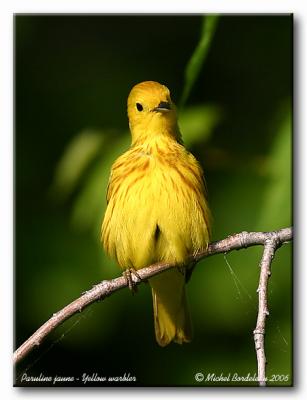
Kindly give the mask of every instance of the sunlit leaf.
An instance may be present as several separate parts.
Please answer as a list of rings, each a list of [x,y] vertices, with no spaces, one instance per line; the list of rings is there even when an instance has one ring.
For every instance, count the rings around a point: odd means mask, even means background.
[[[126,134],[116,141],[114,140],[112,144],[112,150],[102,154],[97,160],[88,173],[86,181],[80,190],[74,202],[72,214],[72,221],[74,225],[80,229],[93,230],[95,234],[99,234],[99,229],[106,204],[106,193],[111,167],[116,158],[126,150],[128,149],[130,142],[130,135]]]
[[[185,78],[184,87],[182,95],[180,102],[180,108],[183,107],[198,77],[201,70],[203,64],[208,54],[210,47],[216,28],[218,20],[218,15],[208,15],[203,18],[203,22],[201,36],[199,42],[192,55],[186,67],[185,74]]]
[[[200,141],[204,141],[208,139],[217,125],[221,119],[221,110],[217,106],[211,105],[201,105],[185,108],[180,115],[179,124],[180,129],[182,134],[185,145],[190,146]]]
[[[292,117],[290,108],[288,107],[286,111],[282,110],[284,117],[272,147],[272,150],[267,167],[269,180],[264,197],[263,205],[261,215],[259,219],[259,229],[263,229],[267,230],[276,229],[290,225],[292,223],[291,218],[291,210],[292,206],[291,201],[292,194],[291,189],[291,154],[292,140],[291,131]]]
[[[53,194],[58,196],[64,198],[74,190],[88,166],[97,155],[105,140],[105,137],[101,131],[92,130],[88,129],[75,136],[69,143],[61,158],[57,164],[53,184],[51,189]]]

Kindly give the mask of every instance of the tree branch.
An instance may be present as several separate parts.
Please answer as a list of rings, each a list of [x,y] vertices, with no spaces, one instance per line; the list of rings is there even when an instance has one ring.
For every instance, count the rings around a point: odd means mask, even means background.
[[[257,290],[258,294],[258,312],[256,328],[253,333],[257,358],[258,370],[258,380],[259,386],[266,386],[266,359],[264,347],[265,324],[266,318],[269,314],[267,296],[268,280],[271,274],[271,263],[278,247],[281,243],[279,237],[273,232],[266,240],[264,244],[264,249],[260,265],[260,272],[259,285]]]
[[[258,315],[256,328],[254,331],[254,337],[258,366],[258,380],[260,385],[265,385],[265,361],[264,345],[265,321],[268,314],[267,301],[267,286],[271,262],[276,250],[284,243],[292,240],[292,228],[285,228],[272,232],[243,232],[232,235],[222,240],[209,244],[207,250],[191,255],[189,261],[196,263],[202,259],[213,255],[258,245],[264,245],[264,250],[260,266],[261,270],[258,290],[259,296]],[[128,286],[128,283],[124,276],[119,277],[111,280],[105,280],[95,286],[58,312],[56,313],[46,322],[14,352],[13,359],[14,364],[19,362],[36,347],[40,345],[47,335],[66,320],[75,314],[82,311],[87,307],[96,301],[101,300],[109,296],[116,291]],[[142,281],[150,278],[171,268],[177,267],[175,263],[157,263],[141,269],[137,271]],[[134,275],[132,275],[133,283],[137,285],[142,282]]]

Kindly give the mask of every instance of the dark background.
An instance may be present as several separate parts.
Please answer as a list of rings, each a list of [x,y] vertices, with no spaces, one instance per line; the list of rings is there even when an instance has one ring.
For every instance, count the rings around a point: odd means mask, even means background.
[[[174,102],[179,102],[183,89],[185,68],[198,42],[201,32],[202,16],[16,15],[15,20],[15,341],[17,347],[54,313],[96,283],[120,275],[119,267],[105,256],[99,241],[100,227],[105,207],[105,193],[111,164],[129,145],[126,99],[133,85],[144,80],[156,80],[169,86]],[[213,218],[213,240],[221,239],[234,232],[278,229],[291,225],[292,24],[292,16],[243,16],[221,16],[206,60],[185,106],[180,112],[179,119],[184,141],[204,166]],[[194,325],[194,341],[184,346],[173,344],[161,349],[154,340],[151,297],[148,285],[141,285],[135,297],[123,290],[68,321],[51,334],[41,347],[33,352],[16,370],[17,386],[23,373],[82,377],[83,373],[97,373],[101,376],[136,375],[138,385],[208,385],[208,382],[197,383],[194,378],[195,372],[252,375],[257,371],[252,332],[256,325],[259,264],[262,247],[256,247],[206,259],[198,265],[187,288]],[[266,346],[268,375],[288,375],[289,380],[276,383],[289,385],[292,381],[292,246],[288,244],[278,250],[272,266],[272,276],[269,283],[269,302],[270,316],[267,322]]]

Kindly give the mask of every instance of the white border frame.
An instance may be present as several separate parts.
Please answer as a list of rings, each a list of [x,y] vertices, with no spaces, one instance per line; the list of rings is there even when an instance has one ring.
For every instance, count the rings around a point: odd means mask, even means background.
[[[191,0],[182,2],[169,0],[140,1],[132,0],[114,0],[110,1],[96,0],[12,0],[7,2],[2,1],[0,7],[0,102],[1,108],[0,125],[0,223],[1,229],[0,244],[1,266],[0,291],[1,323],[0,350],[0,393],[6,399],[35,398],[47,397],[57,399],[98,397],[111,398],[123,397],[128,398],[143,398],[146,390],[146,397],[150,399],[155,397],[173,399],[190,397],[203,398],[256,398],[260,396],[268,399],[292,397],[290,399],[301,399],[306,393],[306,341],[306,308],[307,290],[303,285],[307,284],[307,265],[302,250],[306,245],[302,246],[303,234],[302,227],[307,218],[303,207],[307,202],[305,187],[307,158],[305,154],[307,136],[306,113],[306,6],[303,0],[268,0],[264,1],[234,0]],[[219,388],[137,389],[101,388],[75,389],[62,388],[47,389],[35,388],[29,389],[13,388],[13,370],[11,360],[13,345],[13,140],[13,13],[20,13],[290,13],[294,12],[295,26],[295,67],[294,71],[295,81],[295,110],[295,158],[294,163],[295,171],[295,215],[299,216],[296,228],[295,262],[296,306],[294,331],[296,335],[294,367],[295,371],[295,388]]]

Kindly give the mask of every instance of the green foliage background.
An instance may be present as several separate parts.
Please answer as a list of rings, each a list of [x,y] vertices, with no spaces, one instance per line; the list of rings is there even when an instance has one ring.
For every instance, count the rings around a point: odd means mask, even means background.
[[[15,337],[17,346],[54,313],[100,280],[118,276],[120,272],[115,263],[106,257],[99,243],[100,227],[105,208],[105,195],[110,167],[115,159],[129,147],[130,140],[126,114],[126,98],[133,85],[144,80],[156,80],[166,84],[171,90],[173,98],[180,106],[180,126],[186,146],[195,154],[204,167],[214,221],[213,241],[235,232],[278,229],[292,224],[291,197],[292,103],[292,16],[286,16],[126,16],[46,16],[17,15],[15,19]],[[255,326],[257,307],[257,288],[261,247],[209,258],[197,266],[188,287],[195,337],[192,343],[184,346],[173,344],[161,349],[154,340],[151,297],[148,285],[142,285],[136,297],[124,290],[91,307],[59,328],[17,368],[16,377],[25,372],[30,375],[80,376],[97,372],[100,376],[135,375],[139,386],[214,385],[220,382],[195,382],[196,372],[245,375],[257,373],[252,332]],[[288,385],[292,383],[292,247],[288,244],[279,249],[273,264],[269,290],[270,316],[267,323],[266,347],[269,375],[289,375],[289,381],[269,384]]]

